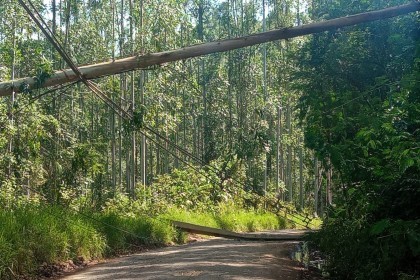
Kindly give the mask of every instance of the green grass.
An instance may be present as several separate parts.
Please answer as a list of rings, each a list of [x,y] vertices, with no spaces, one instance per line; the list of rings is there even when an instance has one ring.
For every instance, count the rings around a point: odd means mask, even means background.
[[[30,275],[36,272],[39,266],[44,263],[49,264],[78,259],[90,260],[129,252],[145,246],[162,246],[185,241],[185,237],[181,234],[167,221],[151,218],[143,215],[131,216],[122,216],[115,213],[88,213],[81,215],[59,207],[49,206],[20,206],[13,209],[0,209],[0,279],[13,279],[15,275]],[[87,218],[92,215],[93,219]]]
[[[143,215],[132,217],[121,216],[116,213],[107,213],[105,214],[96,214],[96,218],[101,222],[97,223],[98,229],[105,238],[106,239],[107,247],[106,254],[111,255],[126,252],[136,248],[140,246],[149,245],[161,246],[170,244],[178,240],[178,232],[166,221],[157,220]]]
[[[236,212],[231,212],[223,213],[222,212],[220,216],[216,216],[215,218],[221,228],[233,231],[242,232],[252,232],[256,231],[269,230],[282,229],[286,227],[286,224],[284,220],[271,213],[256,213],[244,211],[238,211]]]
[[[213,227],[219,227],[217,222],[214,218],[214,215],[210,213],[196,212],[189,211],[184,209],[174,208],[169,208],[167,212],[167,213],[160,215],[159,218],[163,219],[180,221],[204,226]]]
[[[201,212],[192,212],[182,209],[170,208],[167,213],[160,216],[162,218],[170,220],[174,220],[191,223],[199,225],[224,229],[232,231],[243,232],[247,232],[267,230],[283,229],[292,226],[286,222],[287,220],[274,214],[262,211],[258,212],[245,210],[230,206],[220,206],[218,211],[216,213],[208,212],[205,213]]]
[[[83,220],[65,212],[61,208],[51,207],[22,206],[12,210],[0,210],[0,254],[1,258],[0,265],[0,279],[5,279],[12,278],[13,274],[29,274],[34,272],[42,263],[51,263],[64,261],[78,257],[82,257],[86,259],[98,258],[102,256],[105,246],[105,241],[102,235],[99,234],[92,225]]]

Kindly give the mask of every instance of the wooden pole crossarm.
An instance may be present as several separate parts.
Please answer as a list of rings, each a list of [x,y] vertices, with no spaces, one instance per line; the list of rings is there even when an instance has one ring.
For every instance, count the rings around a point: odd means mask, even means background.
[[[420,10],[420,2],[417,0],[407,4],[358,14],[289,28],[284,28],[231,39],[223,40],[200,44],[173,50],[129,57],[113,61],[79,67],[80,71],[86,79],[93,79],[139,69],[143,69],[152,66],[161,64],[205,55],[213,53],[222,52],[273,41],[292,38],[337,29],[343,27],[399,16]],[[0,83],[0,96],[7,96],[12,94],[13,89],[15,93],[19,92],[23,85],[30,89],[41,88],[60,85],[69,82],[77,81],[80,78],[70,69],[55,71],[43,84],[39,86],[35,77],[29,77]]]

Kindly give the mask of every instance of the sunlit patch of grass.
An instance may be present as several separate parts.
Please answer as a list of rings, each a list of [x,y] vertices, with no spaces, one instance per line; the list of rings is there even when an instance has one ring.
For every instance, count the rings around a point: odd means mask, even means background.
[[[320,228],[322,224],[322,220],[318,217],[307,216],[303,214],[297,213],[287,213],[283,211],[278,214],[289,222],[288,223],[294,225],[292,226],[289,225],[289,227],[293,227],[297,229],[318,229]]]
[[[274,230],[283,229],[287,227],[286,221],[282,218],[274,214],[268,212],[260,211],[256,211],[240,209],[230,206],[222,206],[221,209],[220,214],[215,217],[218,223],[221,228],[233,231],[244,232],[251,232],[267,230]]]
[[[160,215],[159,218],[184,222],[211,227],[218,227],[218,222],[214,219],[214,215],[210,212],[205,212],[207,213],[195,211],[189,211],[185,209],[181,209],[173,207],[172,208],[168,209],[167,213]]]
[[[232,231],[246,232],[281,229],[286,228],[287,224],[284,219],[275,215],[275,214],[264,212],[249,211],[229,206],[223,206],[222,204],[216,212],[193,212],[183,209],[171,208],[167,213],[160,216],[162,218],[190,223],[205,226],[224,229]]]

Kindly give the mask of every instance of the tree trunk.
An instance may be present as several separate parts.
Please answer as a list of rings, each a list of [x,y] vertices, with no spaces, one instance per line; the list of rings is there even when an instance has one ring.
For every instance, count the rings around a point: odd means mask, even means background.
[[[314,163],[314,214],[318,215],[318,196],[319,192],[318,181],[318,161],[315,156]]]
[[[132,197],[135,198],[136,173],[137,166],[136,161],[136,134],[135,130],[131,130],[131,150],[130,171],[131,169],[130,176],[130,189]],[[133,0],[129,0],[130,14],[130,39],[131,51],[134,55],[135,34],[133,18],[134,8],[133,4]],[[131,74],[131,108],[134,115],[136,109],[135,98],[135,76],[136,72],[131,73]]]
[[[286,180],[287,184],[288,196],[288,200],[289,202],[293,202],[293,192],[292,171],[292,146],[290,142],[287,146],[287,175]],[[290,96],[289,98],[286,110],[286,124],[288,132],[289,140],[289,142],[292,137],[292,128],[291,121],[292,113],[291,115]]]
[[[303,181],[303,143],[302,139],[300,139],[299,156],[299,191],[300,205],[300,209],[303,210],[304,206],[304,200]]]
[[[92,79],[100,77],[139,69],[174,61],[183,60],[189,58],[246,47],[276,40],[292,38],[300,36],[332,30],[343,27],[397,16],[420,10],[420,3],[416,1],[408,4],[354,15],[290,28],[285,28],[232,39],[218,41],[195,45],[175,50],[135,56],[113,61],[80,67],[81,73],[88,79]],[[17,92],[21,89],[22,85],[26,85],[33,89],[36,85],[36,81],[33,77],[16,80],[13,85],[11,81],[0,83],[0,96],[11,95],[14,89]],[[45,82],[41,87],[53,86],[77,80],[77,76],[72,70],[68,69],[63,71],[57,71],[49,78]]]

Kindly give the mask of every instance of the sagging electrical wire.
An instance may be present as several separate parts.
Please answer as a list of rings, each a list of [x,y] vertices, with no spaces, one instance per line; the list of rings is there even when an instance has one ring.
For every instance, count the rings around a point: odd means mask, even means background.
[[[125,110],[110,98],[93,82],[87,79],[74,63],[61,44],[44,20],[30,0],[26,0],[29,4],[32,10],[27,6],[24,0],[18,0],[19,2],[28,14],[41,30],[50,42],[73,71],[79,80],[83,82],[93,93],[116,112],[121,117],[125,119],[132,120],[133,118],[133,114]],[[175,144],[171,144],[171,145],[198,162],[202,165],[204,164],[202,160]],[[146,128],[160,138],[165,139],[166,143],[171,143],[170,141],[150,128]],[[245,188],[245,183],[237,181],[232,178],[230,178]],[[209,168],[220,172],[217,168],[207,165]],[[173,156],[184,162],[186,162],[175,154]],[[152,138],[143,132],[140,132],[151,140]],[[171,153],[167,148],[160,144],[161,147]],[[203,175],[210,179],[210,176]]]
[[[83,82],[93,93],[109,106],[115,110],[119,116],[131,118],[133,116],[123,109],[110,98],[100,90],[100,89],[94,82],[87,80],[85,76],[81,72],[77,66],[76,66],[59,41],[55,36],[51,30],[30,0],[25,0],[29,3],[29,7],[24,0],[18,0],[21,5],[36,24],[41,30],[46,37],[58,52],[75,74],[79,80]]]
[[[30,0],[26,0],[34,11],[34,14],[31,10],[25,3],[24,0],[18,0],[37,25],[63,58],[69,66],[81,81],[94,93],[103,101],[109,106],[121,117],[125,119],[132,120],[133,118],[133,114],[123,109],[105,94],[101,91],[97,85],[91,81],[87,80],[83,75],[78,68],[73,62],[60,43],[52,32]],[[154,134],[179,150],[197,162],[201,165],[205,165],[203,161],[191,153],[177,145],[171,142],[167,139],[149,127],[145,128],[150,131]],[[221,171],[214,167],[206,165],[217,173]],[[245,186],[245,183],[241,182],[236,182],[243,186]],[[179,159],[181,158],[175,156]],[[234,179],[231,180],[235,181]]]

